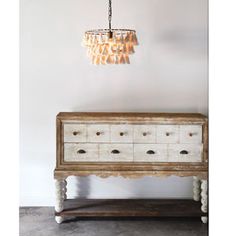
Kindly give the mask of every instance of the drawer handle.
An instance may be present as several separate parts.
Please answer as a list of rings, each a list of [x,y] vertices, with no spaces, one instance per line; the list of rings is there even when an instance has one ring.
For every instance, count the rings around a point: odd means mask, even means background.
[[[193,135],[197,135],[197,133],[191,133],[190,131],[189,136],[192,137]]]
[[[187,152],[189,151],[183,150],[179,153],[185,155],[189,153]]]
[[[76,152],[79,154],[85,154],[87,152],[85,150],[81,149]]]
[[[147,132],[143,132],[143,136],[147,136]]]
[[[152,150],[149,150],[145,153],[150,154],[154,154],[156,153]]]
[[[170,136],[170,133],[168,132],[166,132],[166,136]]]
[[[74,131],[73,134],[75,136],[79,134],[79,132],[78,131]]]
[[[121,152],[119,150],[115,149],[110,152],[113,154],[119,154]]]
[[[101,132],[96,132],[96,135],[99,136],[101,135]]]
[[[124,136],[124,132],[120,132],[120,136]]]

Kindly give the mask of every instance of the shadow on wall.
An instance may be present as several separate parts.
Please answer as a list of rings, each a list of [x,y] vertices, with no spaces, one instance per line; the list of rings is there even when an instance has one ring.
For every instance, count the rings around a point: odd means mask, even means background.
[[[88,198],[90,193],[90,178],[88,177],[75,177],[75,197],[78,198],[78,197],[81,198]]]
[[[154,101],[152,105],[150,102],[148,108],[144,97],[143,102],[140,98],[136,100],[136,103],[131,103],[129,107],[128,101],[135,99],[136,95],[131,98],[130,94],[124,94],[120,95],[114,96],[108,100],[104,98],[104,99],[97,97],[95,101],[85,102],[79,106],[74,107],[70,112],[167,112],[176,113],[180,112],[185,113],[202,113],[207,114],[207,107],[203,110],[202,105],[197,105],[189,104],[188,107],[185,103],[184,105],[180,103],[178,108],[176,105],[176,101],[179,99],[175,97],[172,98],[175,100],[175,106],[173,107],[169,104],[165,105],[164,97],[160,102],[159,100],[160,104],[156,104],[159,102]]]
[[[91,176],[89,177],[74,177],[74,181],[72,183],[69,179],[69,184],[75,188],[68,196],[68,198],[84,198],[91,199],[96,198],[103,199],[112,198],[119,199],[126,198],[124,199],[143,198],[147,199],[154,198],[167,198],[165,197],[178,199],[185,198],[192,198],[192,177],[181,177],[171,176],[167,178],[163,178],[146,176],[138,179],[125,179],[121,177],[110,177],[105,180],[102,178]],[[186,189],[182,191],[178,192],[177,190],[179,190],[183,184],[186,185]]]
[[[207,54],[207,37],[206,30],[202,29],[198,29],[190,30],[183,29],[181,30],[171,30],[163,32],[162,34],[158,33],[155,34],[153,39],[156,44],[160,46],[165,47],[166,50],[170,49],[172,53],[172,54],[177,53],[181,54],[190,58],[197,57],[195,58],[201,57],[205,58]]]

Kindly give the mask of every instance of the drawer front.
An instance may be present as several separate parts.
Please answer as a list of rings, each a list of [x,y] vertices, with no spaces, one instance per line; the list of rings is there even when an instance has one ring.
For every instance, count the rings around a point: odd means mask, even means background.
[[[132,162],[133,160],[133,145],[131,144],[100,144],[99,147],[99,153],[100,161],[107,162]]]
[[[132,143],[133,141],[133,126],[131,125],[111,125],[110,128],[111,142],[120,143]]]
[[[86,125],[78,124],[64,124],[64,142],[86,142]]]
[[[201,162],[202,160],[202,155],[203,145],[199,144],[200,145],[182,144],[170,144],[168,148],[168,161],[171,162]]]
[[[180,143],[195,143],[197,144],[202,143],[202,126],[200,125],[180,125]]]
[[[87,125],[87,142],[109,142],[110,140],[110,129],[109,125]]]
[[[98,144],[85,144],[69,143],[65,143],[64,146],[64,161],[67,162],[88,162],[92,161],[96,162],[99,161],[98,148]]]
[[[178,143],[179,141],[179,126],[177,125],[157,125],[156,128],[156,142],[159,143]]]
[[[167,145],[165,144],[134,144],[134,162],[167,162]]]
[[[155,143],[156,141],[156,127],[153,125],[134,125],[134,143]]]

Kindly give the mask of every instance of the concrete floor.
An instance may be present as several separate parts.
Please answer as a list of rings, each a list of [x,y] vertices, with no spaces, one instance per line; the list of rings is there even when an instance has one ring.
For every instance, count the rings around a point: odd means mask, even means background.
[[[54,209],[51,207],[25,207],[20,209],[20,236],[69,236],[75,236],[73,235],[85,236],[152,236],[156,235],[161,236],[208,236],[208,224],[202,224],[200,218],[182,218],[184,219],[176,218],[167,218],[135,220],[129,220],[125,219],[121,220],[113,220],[109,219],[105,220],[92,219],[88,220],[82,219],[78,220],[69,220],[66,222],[59,225],[54,221]]]

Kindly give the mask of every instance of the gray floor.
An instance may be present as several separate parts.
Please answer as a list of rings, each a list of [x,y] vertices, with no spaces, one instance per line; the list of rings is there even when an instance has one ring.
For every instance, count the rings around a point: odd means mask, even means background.
[[[98,219],[88,220],[83,219],[77,220],[69,220],[66,222],[59,225],[54,221],[54,209],[50,207],[25,207],[20,209],[20,236],[63,236],[67,235],[72,236],[76,235],[85,236],[135,236],[146,236],[144,235],[152,236],[156,235],[161,236],[208,236],[208,228],[207,224],[202,224],[200,220],[191,218],[188,219],[172,218],[133,220],[96,220]]]

